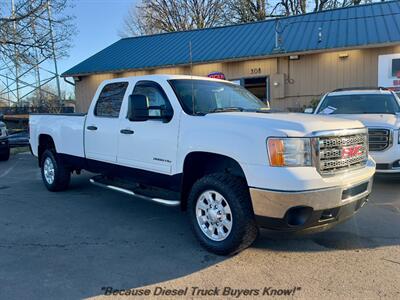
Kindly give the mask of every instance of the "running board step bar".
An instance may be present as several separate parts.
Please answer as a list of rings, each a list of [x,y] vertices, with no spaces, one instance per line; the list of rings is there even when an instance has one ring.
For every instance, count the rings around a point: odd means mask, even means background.
[[[122,188],[120,187],[107,184],[101,183],[97,181],[93,178],[92,179],[91,177],[90,182],[94,185],[105,188],[123,193],[149,201],[155,202],[166,206],[179,206],[181,201],[177,200],[169,200],[157,198],[153,198],[139,194],[136,193],[128,189]]]

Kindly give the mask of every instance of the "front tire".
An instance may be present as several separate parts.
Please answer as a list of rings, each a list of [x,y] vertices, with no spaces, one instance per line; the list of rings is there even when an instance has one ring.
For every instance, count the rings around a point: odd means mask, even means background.
[[[244,179],[229,174],[219,173],[215,173],[206,176],[195,182],[190,193],[188,201],[189,218],[194,232],[201,245],[211,252],[221,255],[229,255],[237,253],[251,245],[257,237],[258,233],[258,229],[255,220],[248,188]]]
[[[49,150],[45,150],[42,156],[41,163],[41,173],[43,181],[47,189],[54,192],[64,190],[68,188],[70,181],[71,173],[69,169],[65,166],[55,153]]]

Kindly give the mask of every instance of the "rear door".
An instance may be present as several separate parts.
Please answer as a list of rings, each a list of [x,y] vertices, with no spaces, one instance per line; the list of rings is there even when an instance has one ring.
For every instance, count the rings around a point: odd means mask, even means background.
[[[87,118],[85,128],[85,150],[86,158],[104,162],[114,163],[116,162],[119,128],[119,116],[123,100],[127,97],[126,93],[128,86],[128,82],[123,81],[119,82],[113,82],[105,84],[98,96],[97,101],[91,104]]]
[[[179,114],[175,113],[171,120],[167,121],[152,119],[145,121],[130,121],[125,113],[121,118],[119,139],[118,156],[118,164],[133,168],[164,174],[171,174],[173,165],[176,159],[179,121]],[[134,87],[133,94],[142,95],[147,98],[150,116],[157,116],[156,112],[152,111],[151,107],[164,107],[167,109],[173,110],[165,89],[159,84],[153,81],[138,81]]]

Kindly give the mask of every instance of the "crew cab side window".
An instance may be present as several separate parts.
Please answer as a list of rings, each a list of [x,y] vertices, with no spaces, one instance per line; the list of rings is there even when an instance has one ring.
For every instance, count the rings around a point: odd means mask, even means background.
[[[143,81],[137,83],[133,91],[133,95],[142,95],[146,97],[149,110],[149,116],[160,117],[160,108],[166,110],[171,110],[172,112],[172,107],[165,93],[161,87],[157,83],[149,81]]]
[[[104,86],[99,96],[95,107],[94,114],[96,116],[103,117],[118,118],[123,99],[128,86],[128,82],[117,82],[115,83],[111,83]]]

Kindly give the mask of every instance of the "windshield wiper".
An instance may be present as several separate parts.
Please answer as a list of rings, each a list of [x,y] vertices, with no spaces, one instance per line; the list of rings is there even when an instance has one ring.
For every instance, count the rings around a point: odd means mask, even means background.
[[[213,113],[226,112],[230,112],[239,111],[241,112],[245,110],[241,107],[224,107],[222,108],[217,108],[209,111],[208,113]]]

